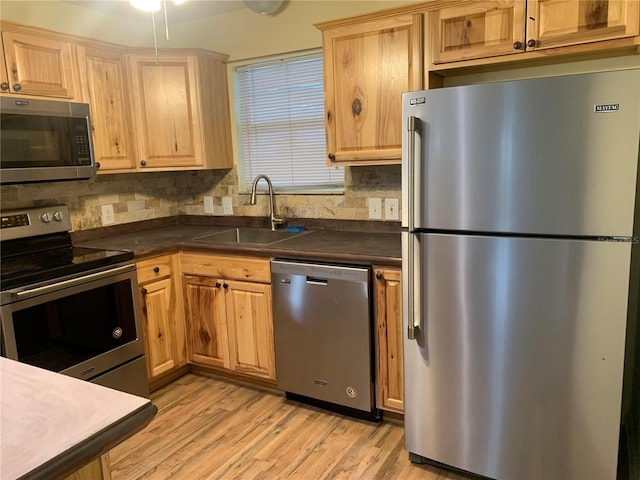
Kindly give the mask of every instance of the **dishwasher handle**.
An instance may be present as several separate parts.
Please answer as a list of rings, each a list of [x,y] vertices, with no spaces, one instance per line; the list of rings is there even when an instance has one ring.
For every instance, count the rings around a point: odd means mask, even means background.
[[[311,276],[306,276],[306,283],[309,284],[318,285],[322,285],[324,286],[328,284],[328,280],[327,278],[323,278]]]

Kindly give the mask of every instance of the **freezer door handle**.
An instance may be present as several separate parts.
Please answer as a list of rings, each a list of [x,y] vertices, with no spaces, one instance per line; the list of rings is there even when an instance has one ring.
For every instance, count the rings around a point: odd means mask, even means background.
[[[407,321],[408,330],[407,333],[409,340],[415,340],[419,332],[420,328],[419,324],[416,324],[416,318],[421,319],[422,313],[420,298],[421,298],[421,290],[420,279],[415,277],[417,271],[419,276],[420,269],[415,268],[416,259],[420,263],[420,243],[416,238],[416,234],[408,234],[408,276]],[[418,295],[418,300],[416,303],[416,295]]]

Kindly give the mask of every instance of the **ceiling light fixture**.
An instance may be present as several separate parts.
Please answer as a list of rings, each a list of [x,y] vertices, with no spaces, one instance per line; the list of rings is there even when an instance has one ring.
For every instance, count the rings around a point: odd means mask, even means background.
[[[129,3],[135,8],[142,11],[149,12],[158,12],[161,8],[161,4],[160,0],[129,0]]]
[[[244,4],[252,11],[264,15],[272,15],[278,12],[281,8],[285,2],[285,0],[244,0]]]

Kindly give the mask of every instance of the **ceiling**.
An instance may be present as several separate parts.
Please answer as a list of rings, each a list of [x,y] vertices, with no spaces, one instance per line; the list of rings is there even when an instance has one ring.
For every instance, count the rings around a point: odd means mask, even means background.
[[[184,4],[177,6],[170,0],[166,0],[167,14],[170,23],[178,23],[222,14],[247,8],[242,0],[187,0]],[[128,0],[67,0],[68,3],[113,15],[140,20],[148,19],[151,14],[136,9],[129,4]],[[155,15],[164,15],[161,11]]]

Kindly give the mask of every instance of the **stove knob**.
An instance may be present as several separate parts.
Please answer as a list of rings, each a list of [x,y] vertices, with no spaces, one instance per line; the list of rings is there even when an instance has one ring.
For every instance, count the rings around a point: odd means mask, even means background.
[[[48,223],[51,222],[52,218],[51,214],[47,212],[46,212],[42,214],[41,214],[40,218],[44,223]]]
[[[62,221],[64,217],[61,211],[55,211],[53,215],[53,219],[57,221]]]

